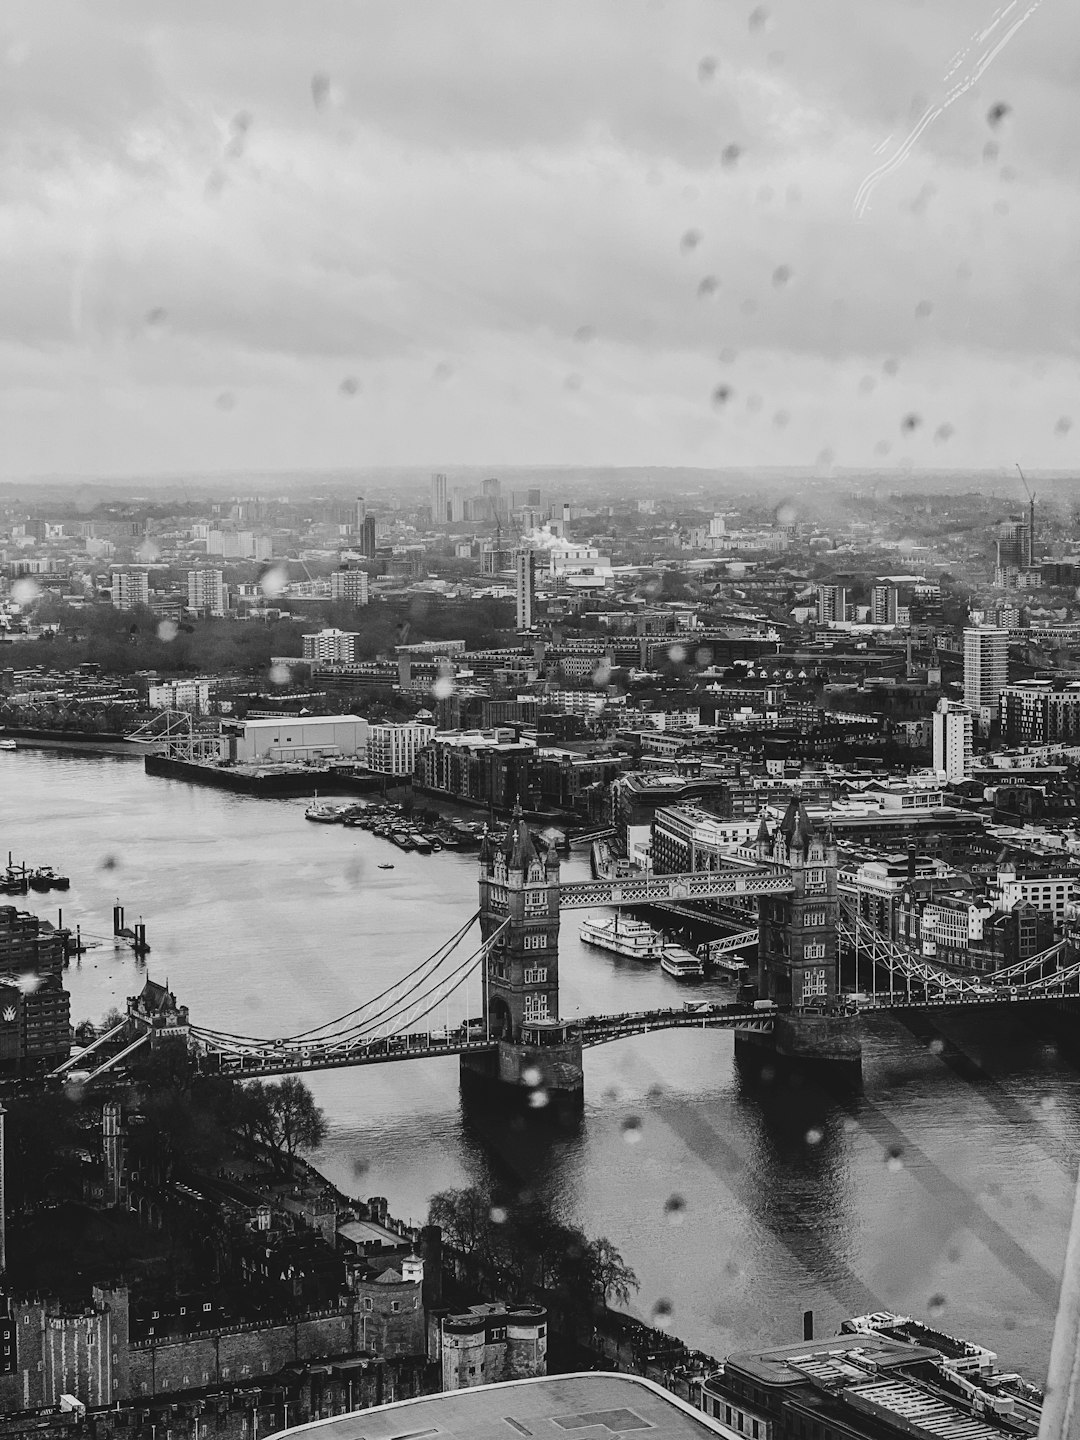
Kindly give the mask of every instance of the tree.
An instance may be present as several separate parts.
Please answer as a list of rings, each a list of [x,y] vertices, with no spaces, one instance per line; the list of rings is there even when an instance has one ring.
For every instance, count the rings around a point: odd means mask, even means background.
[[[269,1150],[274,1167],[282,1174],[287,1174],[298,1151],[317,1149],[325,1139],[327,1128],[324,1112],[315,1103],[313,1095],[303,1081],[290,1075],[276,1084],[255,1083],[246,1087],[238,1108],[239,1122],[244,1132],[257,1139]]]

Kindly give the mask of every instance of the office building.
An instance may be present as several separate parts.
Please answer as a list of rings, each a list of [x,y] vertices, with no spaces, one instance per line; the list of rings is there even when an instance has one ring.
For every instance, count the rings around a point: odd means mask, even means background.
[[[1002,742],[1010,746],[1033,746],[1075,742],[1080,736],[1080,684],[1072,682],[1032,680],[1004,686],[999,697],[999,713]]]
[[[188,609],[212,616],[223,616],[227,613],[228,603],[223,571],[216,569],[191,570],[187,574]]]
[[[204,679],[180,679],[149,685],[147,695],[147,702],[150,710],[182,710],[205,714],[209,704],[209,681]]]
[[[360,550],[365,559],[375,559],[377,544],[377,528],[374,516],[366,515],[362,526]]]
[[[149,577],[146,571],[115,572],[112,578],[111,590],[112,606],[120,610],[130,610],[138,606],[149,607]]]
[[[347,632],[333,628],[327,628],[315,634],[310,634],[302,636],[303,656],[304,661],[337,662],[353,663],[357,660],[356,646],[361,636],[355,632]]]
[[[817,624],[843,623],[847,618],[847,596],[845,587],[837,585],[818,585],[817,590]]]
[[[354,526],[355,533],[362,533],[366,517],[366,502],[364,496],[356,496]]]
[[[522,548],[515,552],[516,622],[518,631],[532,629],[535,622],[534,617],[536,582],[536,552],[528,548]]]
[[[330,578],[331,596],[333,600],[343,602],[355,607],[366,606],[369,602],[369,577],[365,571],[356,569],[334,571]]]
[[[440,526],[448,522],[448,510],[447,477],[442,473],[434,473],[431,477],[431,513],[433,525]]]
[[[938,704],[933,715],[933,762],[935,770],[944,773],[948,782],[954,783],[972,777],[973,717],[968,706],[943,698]]]
[[[413,773],[421,750],[433,740],[436,730],[435,725],[413,721],[404,723],[365,723],[367,732],[366,765],[371,770],[398,776],[408,776]]]
[[[1007,654],[1008,632],[1002,629],[987,627],[977,627],[964,630],[964,702],[973,710],[997,712],[1000,692],[1007,682]]]

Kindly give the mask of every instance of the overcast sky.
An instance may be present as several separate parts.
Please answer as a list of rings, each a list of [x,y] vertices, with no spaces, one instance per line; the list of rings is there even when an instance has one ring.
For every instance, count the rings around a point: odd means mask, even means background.
[[[0,469],[5,474],[136,474],[412,464],[581,464],[1075,466],[1080,427],[1080,7],[1072,0],[765,0],[170,0],[7,0],[0,17]]]

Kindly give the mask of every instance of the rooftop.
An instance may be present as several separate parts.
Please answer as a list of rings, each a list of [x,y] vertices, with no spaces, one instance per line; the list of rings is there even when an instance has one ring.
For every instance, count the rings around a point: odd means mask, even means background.
[[[613,1440],[617,1436],[649,1431],[648,1440],[700,1440],[720,1434],[733,1438],[734,1434],[645,1378],[593,1372],[510,1382],[427,1396],[295,1427],[284,1434],[316,1434],[320,1440],[397,1440],[404,1435],[438,1435],[443,1440],[518,1440],[524,1436],[539,1440],[578,1440]]]

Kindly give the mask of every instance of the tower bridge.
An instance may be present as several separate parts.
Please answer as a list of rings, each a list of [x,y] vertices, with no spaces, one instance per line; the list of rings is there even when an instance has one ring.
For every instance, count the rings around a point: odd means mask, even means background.
[[[861,955],[888,984],[860,1002],[860,1010],[911,1012],[962,1006],[992,1007],[1037,1001],[1080,1000],[1080,937],[1069,936],[1044,953],[989,976],[961,977],[895,943],[860,917],[854,897],[839,888],[836,845],[830,831],[817,832],[796,796],[774,832],[762,821],[754,855],[710,871],[592,881],[561,881],[558,852],[537,842],[517,809],[502,843],[486,838],[480,853],[479,910],[462,928],[391,986],[347,1013],[305,1032],[279,1039],[237,1035],[195,1024],[166,988],[148,981],[142,995],[129,1003],[127,1021],[52,1073],[59,1079],[78,1065],[91,1083],[149,1043],[182,1035],[207,1069],[243,1078],[458,1055],[464,1087],[503,1087],[581,1103],[584,1049],[657,1029],[733,1029],[737,1045],[806,1066],[839,1067],[851,1077],[859,1072],[859,1048],[839,982],[841,955]],[[753,997],[729,1004],[702,1003],[572,1019],[560,1017],[558,941],[562,909],[691,902],[708,899],[754,904],[757,911],[757,960]],[[465,938],[479,920],[480,940],[472,949]]]

